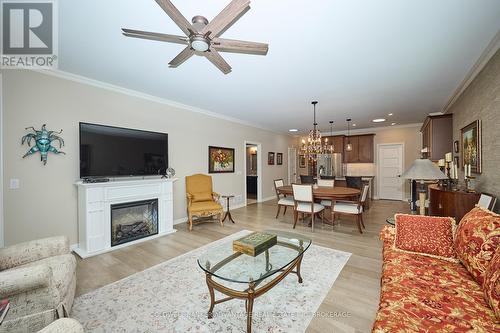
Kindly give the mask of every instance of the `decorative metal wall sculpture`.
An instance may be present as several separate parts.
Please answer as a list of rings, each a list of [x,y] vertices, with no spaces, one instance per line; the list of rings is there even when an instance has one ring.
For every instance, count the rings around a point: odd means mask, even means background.
[[[53,141],[58,141],[61,149],[64,145],[64,141],[58,134],[62,134],[62,128],[59,132],[53,131],[48,131],[46,128],[46,124],[44,124],[40,130],[37,130],[33,127],[27,127],[26,130],[32,129],[33,133],[29,133],[22,137],[22,145],[26,142],[30,148],[23,157],[24,158],[37,152],[40,152],[41,160],[45,166],[47,162],[47,157],[49,151],[56,154],[65,154],[65,152],[60,151],[51,145]],[[35,141],[35,145],[31,148],[31,142],[33,140]]]

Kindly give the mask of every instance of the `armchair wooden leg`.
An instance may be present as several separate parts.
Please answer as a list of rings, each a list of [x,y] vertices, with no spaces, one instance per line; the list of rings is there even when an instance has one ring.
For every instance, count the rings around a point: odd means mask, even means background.
[[[284,208],[283,217],[285,215],[287,208],[287,206],[284,206]]]
[[[278,204],[278,208],[277,213],[275,218],[277,219],[279,215],[281,207],[282,206]]]
[[[192,231],[193,226],[192,215],[190,214],[188,215],[189,231]]]
[[[298,217],[298,213],[295,209],[294,211],[294,220],[293,229],[295,229],[297,223]]]
[[[223,221],[223,213],[222,211],[219,215],[219,220],[222,227],[224,226]]]
[[[359,232],[362,234],[363,232],[361,227],[360,216],[361,215],[356,215],[357,224]]]

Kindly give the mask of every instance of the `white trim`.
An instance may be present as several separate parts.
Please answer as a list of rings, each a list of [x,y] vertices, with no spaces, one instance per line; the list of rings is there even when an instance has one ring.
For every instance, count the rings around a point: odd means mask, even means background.
[[[3,175],[4,177],[3,170],[3,144],[4,142],[3,119],[3,76],[0,72],[0,248],[4,246],[5,242],[4,241],[4,189]]]
[[[262,159],[262,144],[258,142],[244,140],[243,147],[244,145],[244,163],[243,163],[245,170],[243,179],[244,183],[244,192],[243,201],[245,207],[247,204],[247,193],[246,178],[247,156],[246,152],[247,144],[257,146],[257,202],[262,202],[262,164],[263,166]]]
[[[253,122],[246,121],[201,108],[192,106],[178,102],[145,93],[116,85],[111,84],[79,75],[59,70],[53,69],[49,70],[45,69],[31,69],[32,71],[60,78],[72,81],[79,83],[96,87],[127,95],[170,106],[175,108],[197,113],[243,125],[268,131],[277,134],[291,136],[287,133],[276,131]]]
[[[405,170],[405,143],[403,142],[395,142],[393,143],[383,143],[377,144],[377,150],[376,154],[377,158],[376,162],[377,168],[377,174],[376,181],[380,182],[381,176],[380,178],[380,173],[381,165],[379,155],[380,151],[380,147],[387,146],[399,145],[402,147],[401,166],[401,172],[403,173]],[[401,194],[401,201],[403,201],[406,194],[405,188],[407,187],[405,185],[402,180],[401,185],[402,189]],[[378,183],[377,184],[377,191],[376,196],[378,200],[380,197],[380,187]]]
[[[467,88],[495,54],[500,47],[500,30],[497,33],[489,44],[469,71],[465,77],[450,97],[447,102],[443,109],[443,113],[447,113],[451,107],[458,99]]]

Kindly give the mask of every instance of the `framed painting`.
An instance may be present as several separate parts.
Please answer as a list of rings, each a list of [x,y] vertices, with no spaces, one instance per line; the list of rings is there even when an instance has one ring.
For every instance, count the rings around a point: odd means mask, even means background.
[[[209,164],[208,168],[210,173],[234,173],[235,149],[231,148],[218,147],[212,146],[208,146],[208,158]]]
[[[277,153],[276,158],[276,164],[278,165],[282,165],[283,163],[283,153]]]
[[[461,164],[462,165],[470,164],[472,173],[480,174],[481,172],[481,129],[481,120],[477,120],[466,126],[461,129]]]
[[[273,165],[275,164],[274,159],[275,161],[275,153],[273,152],[268,152],[268,165]]]
[[[306,168],[306,159],[305,155],[299,155],[299,168]]]

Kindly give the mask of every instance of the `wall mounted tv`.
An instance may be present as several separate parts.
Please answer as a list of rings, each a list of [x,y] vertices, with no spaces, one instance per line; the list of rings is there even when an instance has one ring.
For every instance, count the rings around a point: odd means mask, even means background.
[[[80,122],[79,126],[80,148],[80,178],[128,176],[164,175],[168,166],[168,134],[93,124]]]

